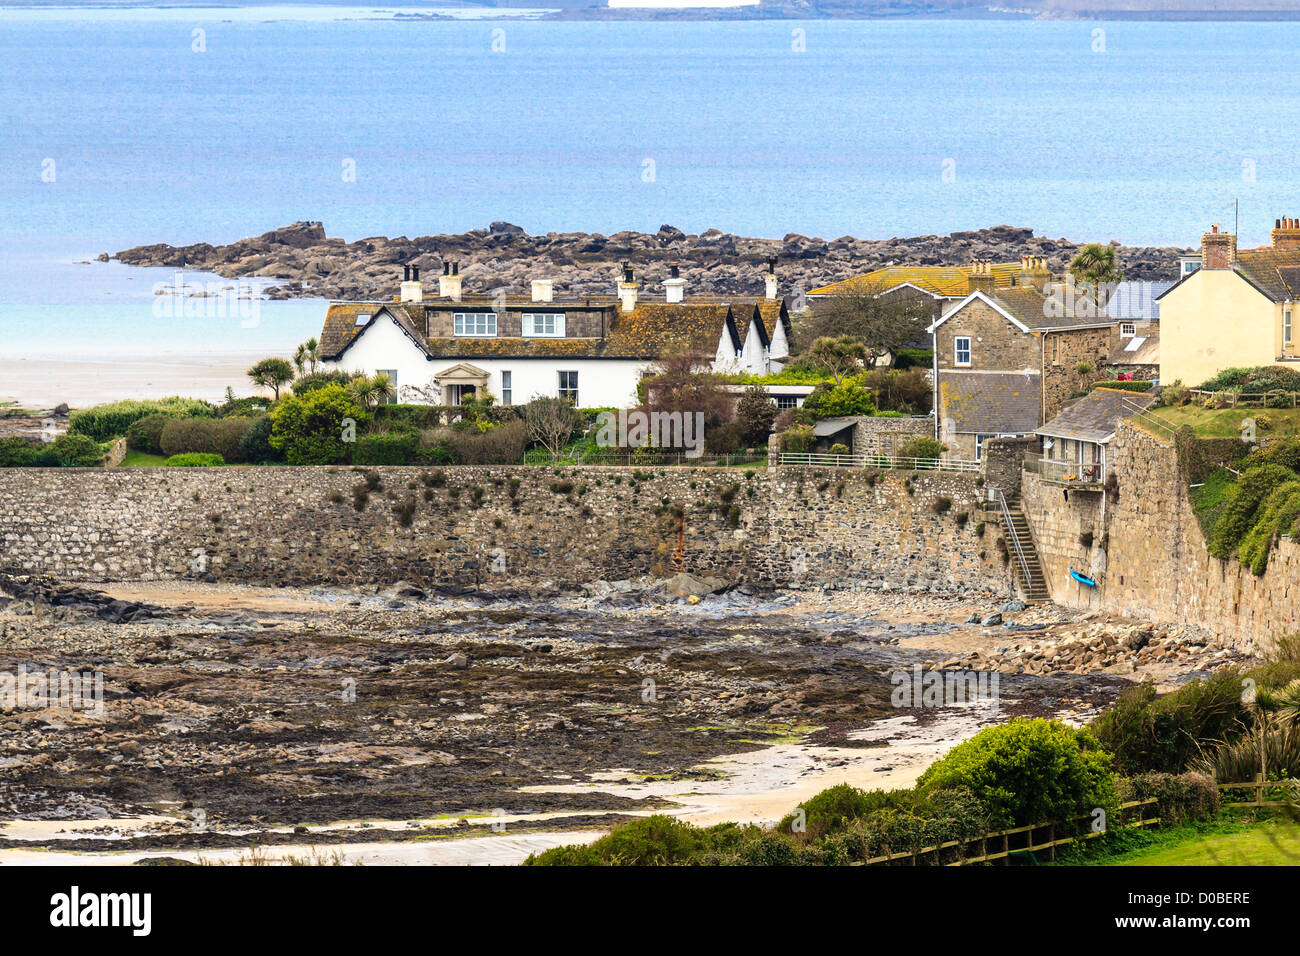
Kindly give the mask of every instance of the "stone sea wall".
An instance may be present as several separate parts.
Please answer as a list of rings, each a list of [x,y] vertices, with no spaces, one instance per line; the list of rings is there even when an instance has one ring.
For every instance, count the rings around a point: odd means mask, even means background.
[[[1009,594],[1010,571],[998,552],[996,522],[978,536],[980,487],[971,475],[788,468],[772,470],[467,467],[459,468],[229,467],[207,469],[0,469],[0,567],[37,572],[72,581],[142,580],[197,577],[248,583],[370,585],[406,580],[425,585],[494,589],[548,586],[575,587],[598,580],[689,572],[732,580],[778,584],[927,586],[938,590]]]
[[[1177,449],[1168,441],[1122,421],[1111,452],[1119,487],[1111,494],[1071,492],[1067,501],[1061,488],[1031,476],[1025,477],[1023,502],[1054,600],[1068,606],[1101,608],[1164,622],[1190,622],[1242,643],[1268,646],[1280,635],[1300,631],[1300,545],[1288,538],[1277,542],[1265,574],[1258,577],[1234,560],[1224,561],[1209,555],[1180,470]],[[1092,589],[1071,580],[1067,572],[1071,566],[1085,573],[1094,568],[1099,585]],[[1095,535],[1092,548],[1085,547],[1079,535],[1088,530]]]

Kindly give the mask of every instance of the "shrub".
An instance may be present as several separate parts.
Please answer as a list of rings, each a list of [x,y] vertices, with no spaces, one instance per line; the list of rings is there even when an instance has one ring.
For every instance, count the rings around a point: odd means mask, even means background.
[[[1190,400],[1190,390],[1182,384],[1181,380],[1175,380],[1175,382],[1160,389],[1156,405],[1160,407],[1171,407],[1187,405]]]
[[[40,453],[33,463],[56,464],[60,467],[95,467],[101,464],[105,453],[99,443],[85,435],[68,432],[57,437],[49,446],[48,452]]]
[[[829,453],[833,455],[849,455],[851,452],[849,446],[843,443],[835,443],[830,446]]]
[[[404,431],[363,435],[358,438],[352,450],[352,463],[359,465],[398,465],[409,464],[415,460],[418,438],[418,433]]]
[[[1207,743],[1234,738],[1249,724],[1249,714],[1242,700],[1241,672],[1227,667],[1204,679],[1192,680],[1170,694],[1159,697],[1150,682],[1124,688],[1116,701],[1091,722],[1089,729],[1114,757],[1117,771],[1128,776],[1151,772],[1181,773],[1190,767]]]
[[[343,437],[345,419],[350,419],[358,426],[369,418],[368,414],[359,407],[345,388],[337,384],[326,384],[301,395],[297,393],[282,400],[272,412],[271,446],[283,452],[286,461],[293,465],[332,464],[343,460],[347,450]]]
[[[175,396],[157,400],[126,400],[71,412],[69,419],[69,432],[84,435],[101,442],[124,436],[132,423],[151,414],[162,413],[185,417],[212,417],[216,410],[209,402]]]
[[[931,407],[933,394],[926,372],[929,368],[928,359],[924,370],[916,366],[905,370],[901,367],[866,372],[859,380],[863,385],[871,390],[876,407],[882,412],[891,412],[911,414],[927,413]]]
[[[913,791],[865,791],[847,784],[840,784],[822,791],[805,801],[797,810],[803,810],[803,837],[814,841],[829,833],[843,830],[853,821],[875,810],[886,808],[910,807],[914,801]],[[791,812],[776,826],[779,832],[795,835],[801,835],[794,828],[799,819],[798,812]]]
[[[1154,814],[1160,817],[1162,825],[1175,825],[1209,819],[1217,813],[1220,807],[1220,794],[1213,777],[1203,774],[1190,772],[1178,775],[1166,773],[1150,773],[1121,779],[1119,783],[1120,796],[1124,801],[1143,800],[1153,797],[1157,799]]]
[[[1143,380],[1104,380],[1092,383],[1091,389],[1103,388],[1143,393],[1150,392],[1154,382]]]
[[[948,450],[946,445],[932,438],[921,436],[909,440],[901,445],[898,452],[899,457],[921,459],[938,459]]]
[[[851,416],[869,416],[874,414],[876,410],[871,391],[865,387],[856,379],[846,379],[838,385],[828,387],[824,384],[819,386],[807,397],[802,408],[819,418],[831,418]]]
[[[355,378],[359,376],[359,372],[333,369],[313,372],[300,376],[291,383],[290,388],[294,395],[301,398],[317,390],[330,385],[346,386]]]
[[[773,428],[778,411],[776,405],[765,388],[758,386],[751,386],[745,390],[737,404],[735,420],[740,440],[746,446],[751,447],[765,444]]]
[[[160,434],[159,443],[161,454],[169,456],[191,453],[203,453],[219,455],[225,462],[239,461],[242,440],[252,424],[252,420],[238,417],[220,419],[173,418],[164,424]]]
[[[808,452],[815,440],[815,435],[812,427],[804,425],[792,425],[781,434],[781,451],[786,452]]]
[[[614,828],[610,833],[584,848],[572,847],[559,847],[529,857],[524,865],[539,866],[568,865],[670,865],[690,862],[709,847],[708,832],[669,816],[656,814]]]
[[[930,509],[933,514],[938,515],[946,513],[951,509],[953,502],[951,498],[946,496],[937,496],[930,502]]]
[[[153,413],[135,421],[129,425],[126,432],[127,444],[131,449],[154,455],[162,454],[161,435],[164,428],[168,423],[174,420],[175,416],[164,413]]]
[[[1300,480],[1291,480],[1276,486],[1265,498],[1257,510],[1253,525],[1243,536],[1237,550],[1240,562],[1249,567],[1255,575],[1262,575],[1266,571],[1271,550],[1279,535],[1292,533],[1295,525],[1300,516]]]
[[[1245,470],[1262,465],[1276,464],[1295,472],[1300,472],[1300,438],[1290,437],[1272,441],[1268,444],[1250,453],[1243,461],[1241,469]]]
[[[1215,526],[1208,548],[1211,554],[1222,559],[1231,558],[1238,546],[1254,524],[1261,505],[1277,485],[1296,481],[1296,474],[1282,465],[1268,464],[1246,470],[1236,487],[1226,492],[1223,510]]]
[[[1112,759],[1087,730],[1076,730],[1057,720],[1015,718],[1010,723],[984,729],[927,769],[918,780],[918,789],[967,787],[988,811],[993,826],[1006,827],[1074,818],[1097,808],[1116,809],[1118,802],[1115,779],[1110,767]]]
[[[169,467],[204,467],[221,466],[226,464],[220,455],[208,453],[187,453],[170,456],[164,463]]]
[[[281,453],[270,444],[273,422],[269,414],[254,419],[241,439],[239,449],[239,460],[252,464],[264,464],[283,461]]]
[[[26,467],[31,466],[35,459],[45,450],[45,446],[19,437],[0,438],[0,467]]]
[[[445,435],[445,446],[455,462],[468,465],[507,464],[517,464],[522,462],[528,439],[527,427],[524,421],[516,419],[483,431],[451,431]],[[431,464],[443,463],[433,456],[426,456],[425,460]]]

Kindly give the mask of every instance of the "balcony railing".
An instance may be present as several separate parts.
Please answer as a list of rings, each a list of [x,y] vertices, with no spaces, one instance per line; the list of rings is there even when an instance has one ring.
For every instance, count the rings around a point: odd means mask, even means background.
[[[1024,463],[1024,470],[1054,483],[1074,485],[1100,485],[1105,481],[1106,473],[1105,465],[1101,463],[1081,464],[1076,462],[1045,458],[1025,458]]]
[[[837,455],[833,454],[782,452],[779,463],[783,466],[805,466],[921,470],[973,473],[980,471],[980,463],[976,461],[938,458],[924,458],[860,454]]]

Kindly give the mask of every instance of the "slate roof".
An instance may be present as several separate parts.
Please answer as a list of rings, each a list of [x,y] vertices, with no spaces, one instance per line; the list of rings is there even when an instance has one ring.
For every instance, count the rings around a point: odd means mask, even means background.
[[[1144,325],[1138,325],[1135,337],[1120,340],[1119,344],[1113,349],[1108,362],[1113,365],[1159,365],[1160,357],[1160,334],[1158,322]]]
[[[1285,248],[1268,247],[1239,250],[1234,269],[1274,302],[1300,299],[1300,250]]]
[[[972,270],[971,266],[897,266],[889,266],[815,289],[807,294],[815,296],[856,295],[883,291],[909,283],[936,295],[953,298],[965,297],[969,290],[969,280]],[[1020,261],[990,264],[995,288],[1013,284],[1022,267]]]
[[[1041,401],[1041,379],[1039,375],[1020,372],[999,373],[943,371],[939,379],[940,422],[952,418],[958,433],[996,434],[1005,433],[1029,434],[1038,426]]]
[[[1158,297],[1175,284],[1173,281],[1138,281],[1126,280],[1118,283],[1107,302],[1106,315],[1117,321],[1131,321],[1135,322],[1158,321],[1159,315]]]
[[[1120,419],[1137,409],[1145,410],[1153,405],[1157,396],[1153,393],[1137,393],[1100,387],[1062,409],[1055,418],[1036,430],[1039,435],[1101,443],[1107,443],[1113,437]]]

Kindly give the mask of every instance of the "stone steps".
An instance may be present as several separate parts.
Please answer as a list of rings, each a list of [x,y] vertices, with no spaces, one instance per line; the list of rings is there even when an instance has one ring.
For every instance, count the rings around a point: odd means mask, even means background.
[[[1008,502],[1009,521],[1003,521],[1004,527],[1011,550],[1011,557],[1025,602],[1050,601],[1050,595],[1042,565],[1034,544],[1028,521],[1018,502]],[[1023,569],[1016,555],[1016,543],[1025,559]]]

